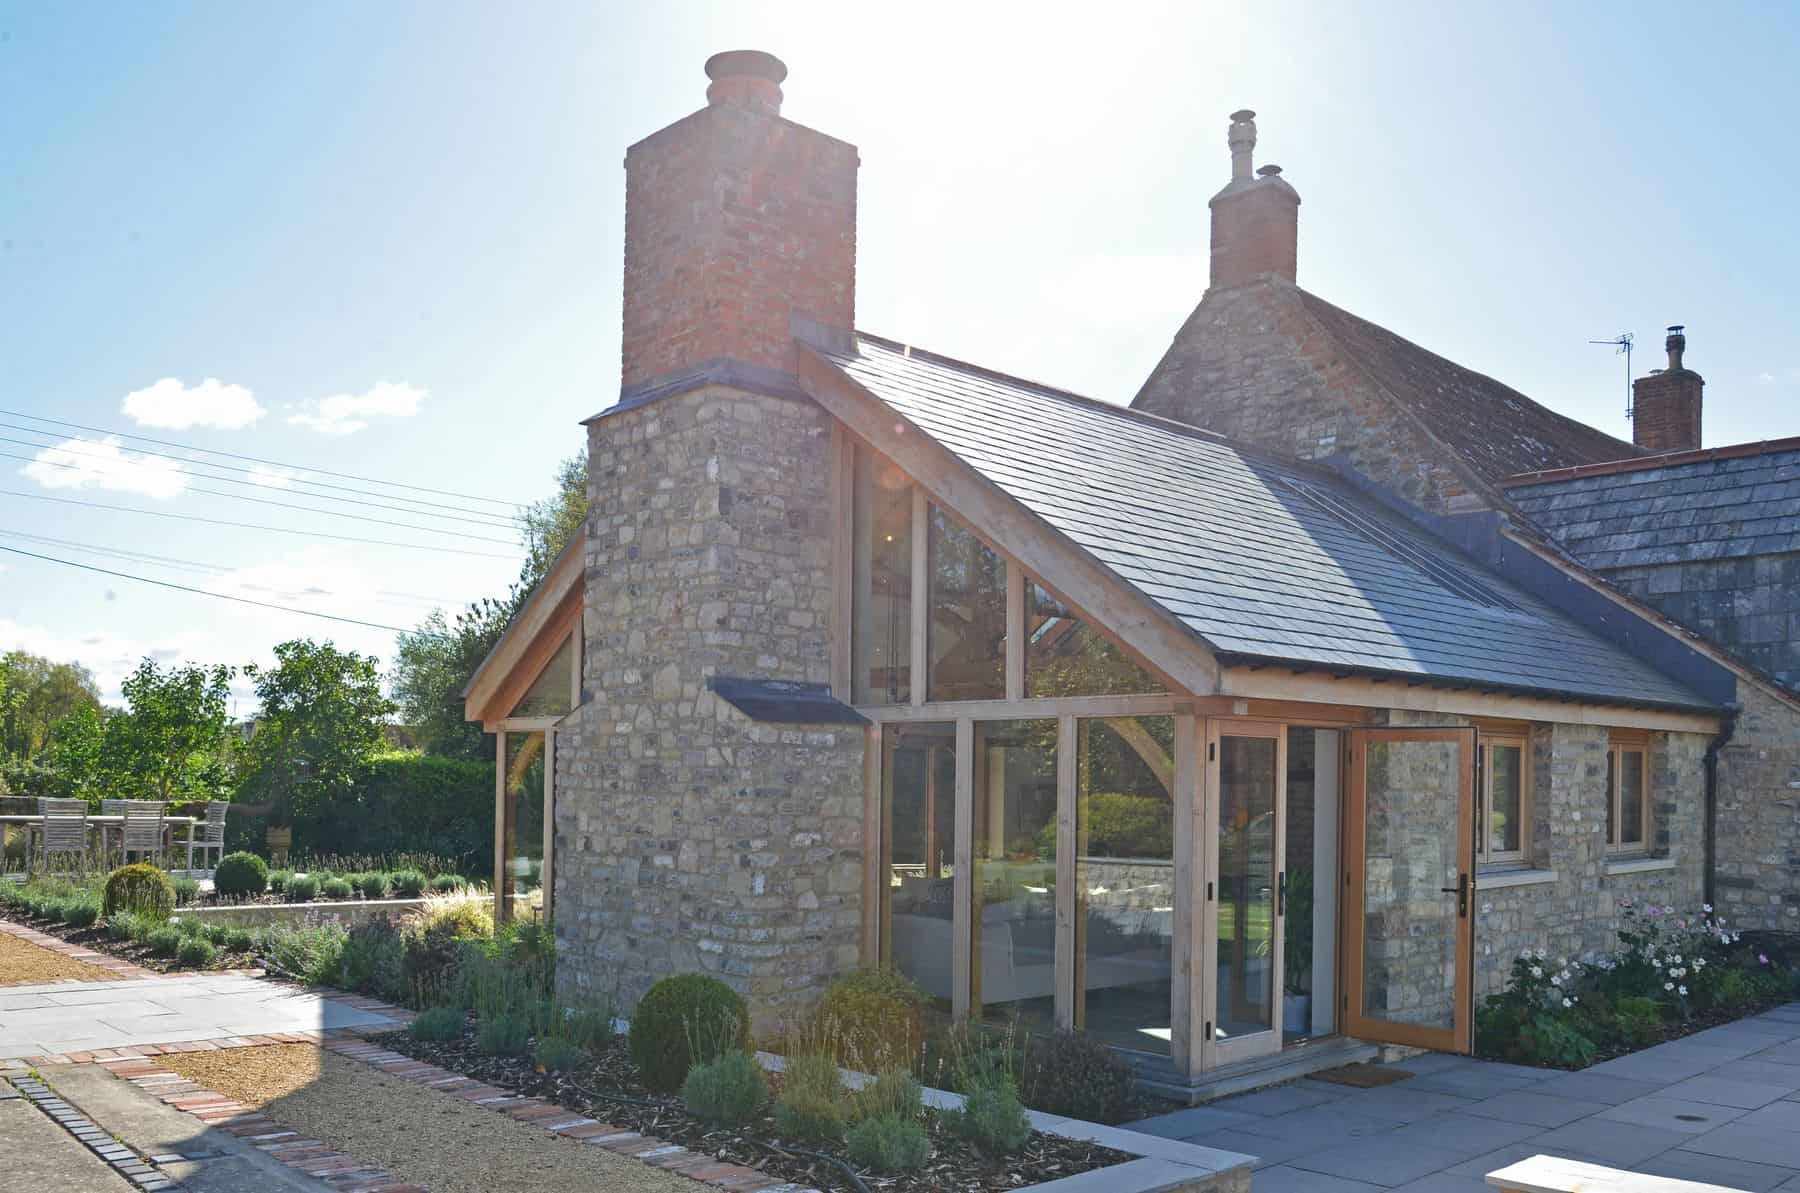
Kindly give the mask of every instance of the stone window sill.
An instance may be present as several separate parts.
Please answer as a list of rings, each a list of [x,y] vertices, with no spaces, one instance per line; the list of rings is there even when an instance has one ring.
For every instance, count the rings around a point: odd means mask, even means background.
[[[1478,871],[1475,884],[1477,890],[1490,890],[1529,885],[1553,883],[1558,879],[1557,871],[1549,869],[1506,868],[1502,869],[1483,869]]]
[[[1605,873],[1609,876],[1672,870],[1676,864],[1674,857],[1621,857],[1605,861]]]

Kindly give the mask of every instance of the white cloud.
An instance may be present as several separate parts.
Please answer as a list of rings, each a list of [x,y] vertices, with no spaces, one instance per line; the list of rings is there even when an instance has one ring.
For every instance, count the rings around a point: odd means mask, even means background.
[[[76,662],[92,672],[104,703],[122,707],[121,683],[147,656],[162,666],[188,661],[218,662],[206,651],[213,645],[208,634],[198,631],[164,632],[148,639],[106,628],[73,635],[0,617],[0,643],[7,649],[19,649],[54,660]]]
[[[373,417],[401,418],[415,416],[428,392],[423,388],[404,383],[380,382],[360,395],[337,394],[306,404],[302,412],[289,417],[288,423],[331,435],[349,435],[366,428]]]
[[[99,441],[68,439],[42,450],[20,472],[48,489],[95,489],[166,499],[178,496],[186,489],[188,479],[175,461],[124,450],[116,438],[109,437]]]
[[[190,388],[177,378],[165,378],[150,386],[127,394],[122,403],[122,412],[140,426],[177,430],[185,430],[196,427],[233,430],[253,425],[265,412],[247,387],[209,378]]]
[[[284,489],[290,488],[295,480],[303,480],[311,474],[290,469],[257,465],[249,469],[249,477],[252,483],[265,488]]]

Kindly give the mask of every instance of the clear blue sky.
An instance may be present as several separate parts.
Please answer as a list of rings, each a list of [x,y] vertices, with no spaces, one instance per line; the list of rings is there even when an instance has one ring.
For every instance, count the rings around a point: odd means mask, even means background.
[[[617,392],[623,147],[703,103],[702,60],[718,48],[765,47],[790,64],[785,114],[861,147],[859,324],[866,329],[1121,402],[1130,398],[1206,285],[1207,199],[1227,178],[1226,114],[1245,105],[1260,112],[1259,162],[1278,161],[1302,195],[1299,281],[1318,294],[1623,437],[1623,364],[1585,341],[1635,330],[1639,373],[1656,364],[1665,323],[1689,325],[1689,364],[1707,376],[1707,443],[1800,434],[1800,336],[1795,329],[1799,10],[1780,6],[1458,4],[1030,5],[163,4],[99,6],[0,3],[0,407],[289,462],[518,501],[543,495],[555,461],[580,447],[579,422]],[[0,538],[0,544],[392,624],[411,625],[431,597],[456,602],[503,587],[512,563],[272,536],[0,496],[0,528],[220,565],[225,572],[180,572]],[[255,611],[0,554],[0,643],[82,660],[110,686],[139,653],[242,664],[294,634],[321,634],[387,657],[392,635]],[[350,534],[454,541],[212,497],[50,488],[0,456],[0,488]],[[134,423],[121,404],[167,377],[181,385],[139,397],[139,414],[204,403],[216,424],[261,409],[246,426],[157,429]]]

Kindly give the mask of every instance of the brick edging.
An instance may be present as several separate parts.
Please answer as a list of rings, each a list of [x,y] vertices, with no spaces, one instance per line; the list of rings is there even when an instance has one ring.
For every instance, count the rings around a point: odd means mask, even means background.
[[[10,1074],[0,1081],[0,1088],[9,1081],[22,1097],[85,1145],[94,1155],[134,1185],[148,1193],[178,1189],[183,1187],[161,1170],[161,1165],[182,1159],[179,1155],[169,1154],[152,1156],[120,1143],[72,1105],[60,1098],[53,1087],[39,1077],[23,1074]]]
[[[219,969],[177,969],[158,971],[144,967],[109,952],[71,943],[57,936],[4,917],[0,917],[0,931],[56,953],[114,973],[119,980],[149,978],[171,978],[231,975],[266,976],[262,968]],[[111,980],[68,978],[33,984],[76,983]]]
[[[328,1041],[323,1047],[347,1058],[358,1060],[379,1071],[444,1092],[522,1122],[538,1125],[550,1133],[635,1158],[682,1176],[735,1193],[819,1193],[814,1189],[773,1178],[759,1170],[688,1150],[654,1137],[611,1125],[535,1097],[524,1096],[409,1057],[361,1039]]]

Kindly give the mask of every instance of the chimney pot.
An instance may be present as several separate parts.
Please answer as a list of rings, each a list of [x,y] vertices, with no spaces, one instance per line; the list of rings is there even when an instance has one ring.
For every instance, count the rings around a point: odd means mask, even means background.
[[[757,50],[738,50],[716,53],[707,60],[704,69],[711,82],[707,91],[707,103],[778,114],[783,96],[780,86],[787,76],[787,66],[773,54]]]
[[[1254,111],[1242,108],[1231,115],[1231,124],[1228,130],[1228,143],[1232,158],[1232,180],[1249,180],[1252,175],[1252,157],[1257,137]]]
[[[1279,176],[1282,172],[1282,167],[1275,164],[1267,164],[1257,169],[1255,174],[1265,177]]]
[[[1282,177],[1281,167],[1271,164],[1253,171],[1253,154],[1258,135],[1253,111],[1244,108],[1231,114],[1228,138],[1232,162],[1231,180],[1209,201],[1211,219],[1210,289],[1229,289],[1271,275],[1293,283],[1296,277],[1298,192]]]
[[[1668,353],[1669,371],[1679,370],[1684,367],[1682,361],[1685,345],[1684,325],[1672,325],[1667,328],[1665,347]]]
[[[1633,444],[1653,454],[1698,449],[1702,444],[1703,377],[1684,366],[1685,335],[1683,325],[1669,325],[1665,342],[1669,359],[1667,369],[1651,369],[1648,375],[1633,382]]]

